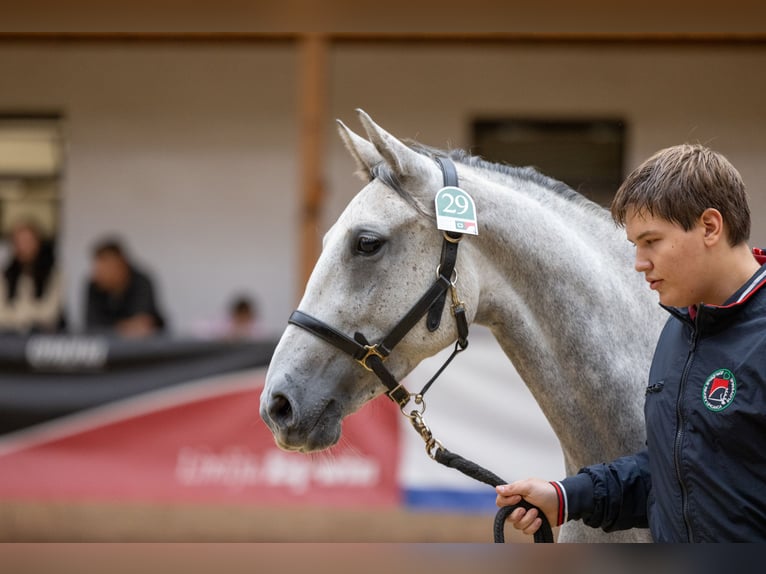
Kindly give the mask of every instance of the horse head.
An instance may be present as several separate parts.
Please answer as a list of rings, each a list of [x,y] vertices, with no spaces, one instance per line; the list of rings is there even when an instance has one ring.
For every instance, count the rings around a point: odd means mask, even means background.
[[[339,133],[367,184],[350,203],[324,238],[322,252],[310,277],[298,309],[350,336],[360,332],[370,341],[380,341],[435,281],[444,237],[435,224],[434,197],[443,184],[443,174],[435,161],[405,144],[375,124],[367,114],[359,110],[359,117],[369,139],[361,138],[339,121]],[[350,356],[320,338],[290,324],[279,341],[270,365],[261,399],[260,413],[282,449],[310,452],[331,447],[340,439],[342,419],[386,390],[377,377]],[[397,380],[401,380],[423,359],[436,353],[456,340],[457,331],[446,304],[438,330],[430,332],[422,319],[409,331],[386,360],[386,367]],[[459,257],[455,271],[460,282],[460,294],[470,323],[476,310],[479,290],[469,258]]]

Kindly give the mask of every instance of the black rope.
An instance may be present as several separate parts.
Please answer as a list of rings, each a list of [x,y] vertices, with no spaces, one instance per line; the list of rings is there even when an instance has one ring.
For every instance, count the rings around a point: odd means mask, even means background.
[[[475,463],[442,447],[438,447],[433,458],[442,465],[455,469],[474,479],[494,487],[507,483],[497,475]],[[501,508],[496,515],[494,523],[494,543],[505,543],[504,529],[506,518],[517,508],[521,507],[528,510],[536,507],[523,499],[519,504]],[[542,520],[542,525],[534,535],[534,542],[539,543],[553,543],[554,539],[551,527],[544,513],[538,509],[539,516]]]

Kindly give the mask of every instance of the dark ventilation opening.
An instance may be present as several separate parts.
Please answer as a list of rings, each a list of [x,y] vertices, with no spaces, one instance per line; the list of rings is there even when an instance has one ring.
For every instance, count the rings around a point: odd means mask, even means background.
[[[473,146],[471,151],[489,161],[519,166],[533,166],[544,174],[564,182],[600,205],[608,207],[623,178],[625,135],[625,122],[618,119],[571,120],[561,119],[510,118],[506,119],[480,119],[473,123]]]

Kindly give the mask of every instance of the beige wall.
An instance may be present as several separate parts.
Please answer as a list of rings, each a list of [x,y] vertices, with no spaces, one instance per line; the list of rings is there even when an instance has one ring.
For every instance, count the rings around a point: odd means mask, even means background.
[[[257,294],[262,302],[265,324],[272,330],[281,331],[287,309],[294,303],[297,262],[297,178],[294,52],[289,46],[264,48],[155,46],[149,47],[70,46],[14,47],[0,47],[0,110],[60,110],[66,115],[67,161],[63,191],[62,248],[69,307],[75,323],[79,323],[83,285],[92,241],[107,232],[118,232],[158,280],[163,303],[174,327],[184,329],[192,319],[209,318],[221,311],[234,291],[246,290]]]
[[[195,319],[215,314],[234,290],[249,289],[261,297],[267,328],[279,331],[295,301],[298,284],[299,175],[297,104],[297,47],[286,43],[219,46],[170,44],[130,45],[90,44],[0,45],[0,110],[62,110],[67,116],[67,171],[64,183],[62,255],[67,276],[69,306],[77,320],[90,243],[106,231],[119,231],[157,276],[172,323],[182,329]],[[391,132],[441,147],[470,145],[470,121],[478,116],[618,116],[628,122],[628,168],[657,149],[684,141],[701,141],[723,152],[738,166],[749,188],[755,219],[753,243],[766,246],[766,114],[761,99],[766,90],[766,48],[599,46],[407,45],[340,45],[331,49],[326,174],[328,197],[321,234],[361,185],[351,174],[354,168],[334,133],[335,116],[358,128],[353,109],[362,107]]]
[[[766,107],[762,105],[762,94],[766,92],[766,48],[718,48],[615,46],[442,47],[348,47],[334,50],[332,84],[332,115],[359,129],[353,110],[360,106],[393,133],[439,147],[470,147],[470,124],[475,117],[497,116],[618,117],[628,122],[626,168],[631,169],[659,148],[688,141],[704,143],[727,155],[739,169],[747,184],[754,216],[753,241],[766,246]],[[335,193],[326,217],[331,221],[360,185],[350,174],[353,168],[337,138],[332,138],[330,186]]]

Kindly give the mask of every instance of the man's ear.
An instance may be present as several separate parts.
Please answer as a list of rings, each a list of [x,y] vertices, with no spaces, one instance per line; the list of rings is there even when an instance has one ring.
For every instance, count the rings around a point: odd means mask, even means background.
[[[700,222],[704,230],[704,240],[706,245],[713,246],[723,239],[725,234],[722,215],[716,208],[709,208],[704,211],[700,217]]]

